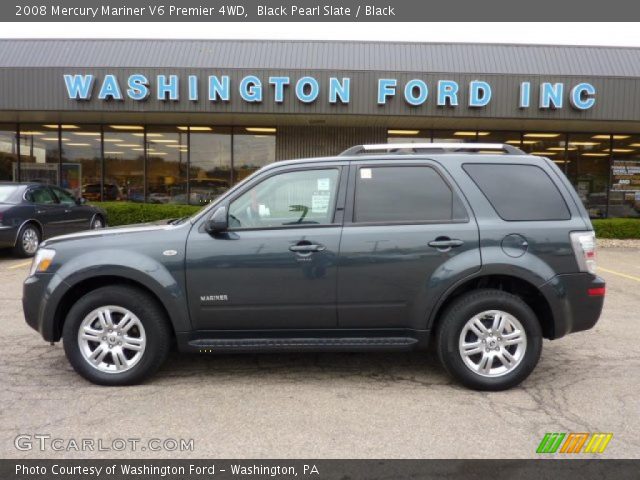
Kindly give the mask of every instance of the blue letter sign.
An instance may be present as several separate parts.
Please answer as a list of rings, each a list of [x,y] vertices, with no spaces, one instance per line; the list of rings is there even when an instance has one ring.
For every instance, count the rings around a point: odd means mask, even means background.
[[[492,94],[491,86],[487,82],[483,81],[471,81],[469,87],[469,107],[484,107],[490,102]]]
[[[64,79],[69,99],[84,100],[90,100],[93,87],[94,79],[94,75],[71,75],[65,74]]]
[[[584,110],[592,108],[595,103],[595,99],[594,97],[596,90],[594,86],[588,83],[580,83],[574,87],[571,91],[570,102],[573,107],[579,110]]]

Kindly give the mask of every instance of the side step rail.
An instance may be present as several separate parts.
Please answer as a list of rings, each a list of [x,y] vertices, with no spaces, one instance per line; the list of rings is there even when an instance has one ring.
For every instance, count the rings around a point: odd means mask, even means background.
[[[201,339],[193,340],[188,343],[190,349],[203,353],[242,352],[295,351],[345,351],[378,350],[409,350],[419,341],[415,338],[409,337],[354,337],[348,338],[337,337],[333,338],[260,338],[224,339]]]

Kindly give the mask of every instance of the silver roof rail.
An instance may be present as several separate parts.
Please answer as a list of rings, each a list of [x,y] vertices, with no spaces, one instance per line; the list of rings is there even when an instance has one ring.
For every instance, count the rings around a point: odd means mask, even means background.
[[[375,153],[381,151],[388,153],[400,154],[423,153],[457,153],[464,152],[485,153],[485,151],[501,151],[510,155],[525,155],[525,152],[509,144],[491,143],[392,143],[388,144],[380,144],[358,145],[350,148],[342,152],[339,156],[352,156]]]

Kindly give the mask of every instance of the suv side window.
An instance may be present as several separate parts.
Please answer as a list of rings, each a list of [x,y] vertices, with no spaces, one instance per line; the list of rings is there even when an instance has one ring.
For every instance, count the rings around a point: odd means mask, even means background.
[[[327,225],[333,222],[334,209],[336,198],[339,175],[339,171],[336,167],[331,169],[303,170],[280,173],[266,179],[238,197],[229,206],[229,224],[231,228],[265,228],[283,226],[312,225]]]
[[[54,187],[52,187],[52,188],[60,203],[64,205],[75,205],[76,202],[74,197],[68,192],[60,188]]]
[[[363,166],[358,168],[356,177],[354,215],[354,222],[359,223],[371,222],[376,223],[391,222],[404,223],[467,221],[467,216],[460,201],[450,187],[433,167],[426,166]]]
[[[36,187],[30,191],[26,198],[30,200],[31,202],[39,204],[56,204],[57,200],[51,191],[48,187]]]
[[[505,221],[539,221],[568,220],[571,216],[566,203],[558,189],[546,172],[538,166],[517,164],[466,164],[462,167],[483,193],[499,216]]]

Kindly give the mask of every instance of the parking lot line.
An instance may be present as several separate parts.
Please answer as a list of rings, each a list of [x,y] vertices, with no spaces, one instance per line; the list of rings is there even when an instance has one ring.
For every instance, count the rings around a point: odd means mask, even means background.
[[[24,262],[10,266],[9,265],[8,269],[16,269],[22,267],[27,266],[31,264],[31,260]]]
[[[640,282],[640,277],[635,276],[626,274],[624,273],[613,270],[607,269],[602,267],[598,267],[598,270],[629,279],[639,282]]]

